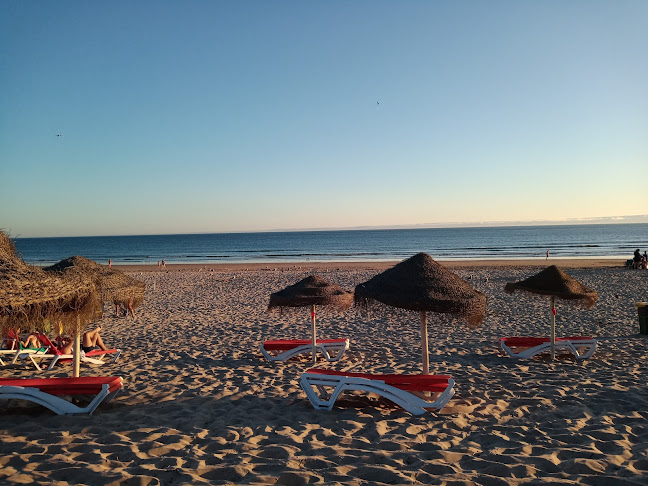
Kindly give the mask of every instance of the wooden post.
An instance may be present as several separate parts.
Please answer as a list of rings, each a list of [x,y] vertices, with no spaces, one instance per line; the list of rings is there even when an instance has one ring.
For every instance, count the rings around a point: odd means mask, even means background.
[[[317,360],[317,356],[316,355],[317,351],[316,344],[316,318],[315,305],[312,305],[311,313],[312,319],[312,346],[313,365],[315,365]]]
[[[553,360],[555,356],[555,343],[556,335],[555,337],[556,327],[556,321],[555,298],[553,295],[551,298],[552,315],[551,336],[551,360]]]
[[[80,332],[81,334],[80,316],[77,316],[77,327],[75,335],[74,347],[73,356],[73,377],[80,377],[80,343],[81,339]]]
[[[423,370],[423,375],[429,375],[429,365],[428,342],[428,338],[426,316],[426,311],[420,311],[421,335],[422,356]]]

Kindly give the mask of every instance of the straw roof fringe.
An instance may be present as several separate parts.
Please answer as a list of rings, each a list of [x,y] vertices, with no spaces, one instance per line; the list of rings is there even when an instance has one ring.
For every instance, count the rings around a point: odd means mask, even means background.
[[[366,310],[373,302],[379,302],[385,305],[416,311],[428,311],[451,314],[463,319],[471,326],[478,326],[483,321],[486,311],[486,296],[473,288],[464,280],[436,262],[427,254],[419,253],[355,287],[354,303]]]
[[[140,305],[144,301],[145,287],[145,283],[129,276],[120,271],[106,267],[98,263],[80,256],[75,256],[62,260],[54,265],[44,268],[46,272],[70,275],[84,275],[92,279],[100,294],[101,300],[105,302],[112,302],[127,306],[130,300],[134,308]]]
[[[271,294],[268,309],[279,308],[282,312],[287,308],[308,306],[315,305],[332,307],[339,310],[346,310],[353,304],[353,293],[344,290],[340,287],[334,284],[330,283],[318,276],[311,275],[300,281],[278,292]]]
[[[9,329],[43,328],[45,319],[61,325],[64,331],[74,334],[79,331],[88,323],[100,317],[102,312],[96,289],[91,279],[80,275],[63,276],[46,273],[40,268],[28,265],[19,257],[12,242],[7,235],[0,231],[0,332]]]
[[[579,282],[555,265],[552,265],[537,274],[518,282],[510,282],[506,284],[504,288],[505,292],[511,294],[518,290],[532,293],[542,295],[554,296],[566,300],[575,301],[584,305],[589,308],[595,304],[598,298],[598,293]]]
[[[0,231],[0,266],[4,263],[8,264],[13,262],[17,263],[21,261],[20,257],[19,257],[14,245],[10,238],[7,235]]]

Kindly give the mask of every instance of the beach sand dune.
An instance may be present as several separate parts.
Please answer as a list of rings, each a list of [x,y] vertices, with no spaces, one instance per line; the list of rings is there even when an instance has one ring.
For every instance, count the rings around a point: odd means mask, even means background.
[[[457,266],[453,269],[488,297],[488,311],[483,325],[474,330],[448,317],[428,315],[431,372],[454,375],[457,394],[441,412],[413,416],[389,402],[361,395],[344,395],[333,411],[315,411],[298,385],[300,373],[312,366],[308,356],[282,364],[265,362],[258,347],[265,338],[309,338],[309,308],[282,313],[266,311],[270,294],[314,273],[310,266],[206,268],[130,269],[132,275],[147,282],[147,295],[134,320],[108,315],[103,319],[105,342],[125,350],[120,361],[97,368],[82,367],[82,375],[122,375],[125,385],[123,393],[88,417],[60,417],[30,403],[10,408],[0,402],[0,484],[287,484],[433,484],[450,485],[587,484],[624,485],[648,483],[648,336],[639,336],[635,303],[647,299],[648,272],[598,266],[569,268],[569,274],[599,292],[599,302],[589,310],[557,300],[557,335],[593,335],[599,339],[599,348],[590,361],[578,362],[569,354],[552,361],[545,357],[517,362],[499,352],[498,337],[514,335],[549,335],[549,300],[528,294],[505,295],[503,285],[535,274],[542,265]],[[374,308],[367,315],[354,308],[340,313],[318,308],[318,335],[323,338],[349,337],[352,347],[339,363],[319,362],[320,367],[357,371],[415,373],[422,371],[418,314],[389,308]],[[323,266],[315,273],[349,290],[381,271],[379,264]],[[2,368],[0,376],[35,377],[34,369]],[[46,376],[66,376],[71,370],[66,366]]]

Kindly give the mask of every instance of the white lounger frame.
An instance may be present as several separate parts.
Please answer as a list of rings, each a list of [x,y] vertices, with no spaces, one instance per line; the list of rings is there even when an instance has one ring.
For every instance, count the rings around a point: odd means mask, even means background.
[[[330,375],[306,372],[302,374],[300,384],[315,409],[324,409],[331,410],[339,396],[345,391],[359,390],[377,394],[388,399],[414,415],[422,415],[430,408],[441,410],[455,394],[454,388],[455,380],[448,379],[448,387],[439,395],[435,401],[428,401],[410,392],[391,386],[380,380],[340,375]],[[326,388],[334,388],[333,392],[329,393]]]
[[[41,370],[40,361],[44,359],[52,359],[48,367],[47,366],[47,371],[52,370],[59,360],[69,359],[73,359],[73,354],[65,354],[59,355],[48,353],[31,352],[28,350],[20,350],[14,357],[11,364],[16,364],[19,359],[24,360],[29,359],[37,370]],[[99,354],[95,357],[89,357],[81,350],[81,363],[85,363],[91,365],[101,365],[110,362],[115,363],[121,354],[121,350],[117,348],[116,353]],[[114,358],[110,361],[103,360],[105,357],[114,354]]]
[[[28,355],[35,354],[42,356],[51,356],[43,351],[38,351],[40,350],[25,348],[27,349],[11,350],[0,350],[0,365],[6,365],[5,361],[1,359],[3,355],[7,361],[11,360],[9,364],[16,364],[18,359],[24,360],[28,358]]]
[[[317,343],[317,351],[321,353],[328,362],[338,362],[349,348],[349,339],[345,339],[344,341],[329,343]],[[264,348],[264,344],[261,345],[260,349],[265,358],[271,361],[286,361],[302,353],[312,353],[312,343],[301,345],[285,351],[275,356],[270,355],[268,351]]]
[[[14,355],[16,354],[16,350],[13,350],[4,349],[0,350],[0,365],[4,365],[6,364],[2,358],[3,357],[8,360],[9,359],[13,359]]]
[[[14,399],[30,401],[39,404],[48,408],[59,415],[71,415],[86,414],[91,415],[94,411],[101,403],[110,401],[121,389],[117,390],[111,395],[108,384],[103,384],[101,390],[86,407],[80,407],[58,396],[43,392],[37,388],[31,387],[10,386],[0,385],[0,399]]]
[[[587,359],[591,357],[595,351],[597,346],[597,339],[587,339],[569,340],[563,339],[555,341],[555,350],[566,349],[571,351],[577,359]],[[540,344],[516,353],[502,340],[500,343],[503,350],[512,358],[525,359],[530,358],[538,354],[551,349],[551,342],[545,342]],[[585,352],[581,352],[583,347]]]
[[[91,365],[101,365],[109,362],[113,363],[117,361],[121,354],[121,350],[117,349],[115,353],[96,354],[98,355],[94,356],[86,356],[88,355],[81,350],[81,363],[85,363]],[[57,362],[62,359],[73,359],[73,355],[55,355],[47,369],[48,371],[53,369]],[[112,357],[113,354],[114,354],[114,358],[111,360],[103,360],[108,356]]]

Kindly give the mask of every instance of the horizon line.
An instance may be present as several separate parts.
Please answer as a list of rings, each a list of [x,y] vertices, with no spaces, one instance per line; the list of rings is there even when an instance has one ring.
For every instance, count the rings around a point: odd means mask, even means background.
[[[637,224],[648,223],[648,215],[630,215],[625,216],[590,218],[571,218],[559,220],[498,221],[428,223],[396,225],[356,226],[344,227],[304,228],[226,231],[200,231],[184,233],[157,233],[143,234],[139,233],[121,234],[107,234],[64,236],[30,236],[26,237],[16,236],[11,239],[30,238],[73,238],[125,236],[160,236],[183,235],[228,234],[271,233],[302,232],[347,231],[394,230],[419,229],[481,228],[540,226],[611,224]]]

